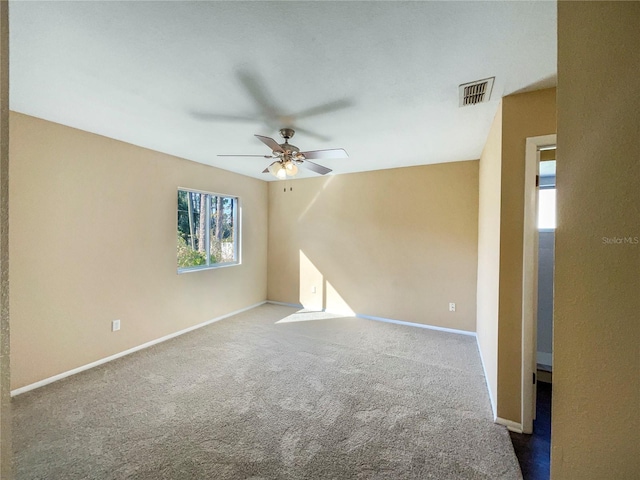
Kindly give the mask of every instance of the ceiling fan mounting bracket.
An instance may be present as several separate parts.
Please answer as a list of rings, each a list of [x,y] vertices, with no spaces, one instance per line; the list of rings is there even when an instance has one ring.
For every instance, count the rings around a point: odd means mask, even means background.
[[[279,130],[280,135],[287,140],[291,138],[295,135],[295,130],[291,128],[283,128]]]

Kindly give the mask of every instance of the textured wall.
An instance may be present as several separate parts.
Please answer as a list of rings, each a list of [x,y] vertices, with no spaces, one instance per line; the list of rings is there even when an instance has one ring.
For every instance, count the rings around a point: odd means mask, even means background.
[[[496,416],[497,386],[498,320],[499,281],[501,177],[502,145],[502,103],[500,103],[480,159],[479,174],[478,265],[477,296],[477,323],[476,327],[479,348],[485,369],[486,378],[492,402],[494,418]]]
[[[114,140],[12,112],[10,129],[11,245],[12,387],[17,388],[105,357],[266,299],[267,187],[265,182],[137,147]],[[242,265],[178,275],[176,271],[176,199],[178,186],[240,196],[242,204]],[[113,318],[122,320],[122,330],[112,333],[109,327]]]
[[[290,183],[294,191],[283,192],[284,181],[269,184],[269,241],[268,296],[270,300],[302,304],[310,308],[356,313],[471,331],[475,331],[476,303],[478,181],[478,161],[468,161],[298,180]],[[457,312],[448,312],[448,302],[457,302]]]
[[[525,138],[556,133],[556,89],[546,89],[504,97],[502,105],[502,164],[500,246],[499,329],[498,354],[498,416],[517,423],[521,422],[522,303],[523,259],[524,203]]]
[[[0,479],[11,479],[11,452],[10,379],[9,298],[9,144],[9,56],[8,1],[2,0],[0,4]]]
[[[558,196],[558,224],[556,232],[556,249],[553,416],[552,421],[552,478],[559,480],[637,479],[640,475],[640,305],[640,244],[634,242],[640,236],[640,74],[640,28],[640,2],[558,2],[558,153],[557,174]]]
[[[517,423],[521,422],[521,405],[522,285],[525,147],[527,137],[555,133],[555,89],[547,89],[504,97],[495,118],[480,161],[480,180],[478,264],[478,312],[477,329],[480,351],[484,362],[490,391],[499,417]]]

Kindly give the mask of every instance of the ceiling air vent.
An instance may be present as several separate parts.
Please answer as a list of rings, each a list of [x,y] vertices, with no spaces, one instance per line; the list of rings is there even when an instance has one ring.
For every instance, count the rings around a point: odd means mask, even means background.
[[[459,88],[459,105],[460,107],[489,102],[495,77],[490,78],[476,81],[460,85]]]

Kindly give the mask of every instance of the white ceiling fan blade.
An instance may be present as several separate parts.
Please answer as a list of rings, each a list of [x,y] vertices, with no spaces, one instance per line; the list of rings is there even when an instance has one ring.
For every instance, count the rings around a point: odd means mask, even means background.
[[[269,137],[259,135],[255,135],[255,137],[256,137],[271,149],[272,151],[277,152],[283,152],[283,150],[277,142],[273,139]]]
[[[299,152],[307,159],[327,159],[348,158],[348,154],[345,150],[340,148],[341,149],[332,149],[312,151],[304,152]]]
[[[307,168],[319,174],[324,175],[330,173],[332,170],[328,168],[310,161],[306,160],[300,165]]]
[[[270,158],[275,158],[275,157],[268,155],[256,155],[250,154],[246,155],[242,154],[219,154],[216,156],[221,157],[251,157]]]

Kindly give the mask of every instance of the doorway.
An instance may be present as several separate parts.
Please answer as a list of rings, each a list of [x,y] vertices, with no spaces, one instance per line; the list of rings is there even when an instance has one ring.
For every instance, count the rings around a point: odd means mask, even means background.
[[[553,255],[549,266],[549,243],[554,244],[555,233],[549,234],[548,230],[555,230],[555,159],[556,134],[526,138],[525,170],[525,189],[523,246],[522,335],[522,361],[521,416],[523,433],[529,434],[533,433],[533,422],[536,416],[536,395],[539,363],[548,369],[552,368],[552,358],[553,266]],[[538,315],[542,316],[539,334]],[[544,262],[544,268],[540,268],[541,258]],[[541,244],[544,250],[542,256],[540,249]],[[547,285],[550,276],[551,286]],[[537,344],[539,335],[541,343]],[[539,300],[539,294],[544,295]]]
[[[509,433],[525,480],[549,480],[550,469],[552,372],[553,362],[553,291],[556,212],[555,204],[556,192],[556,135],[527,138],[525,166],[525,206],[524,210],[522,328],[522,434]]]

